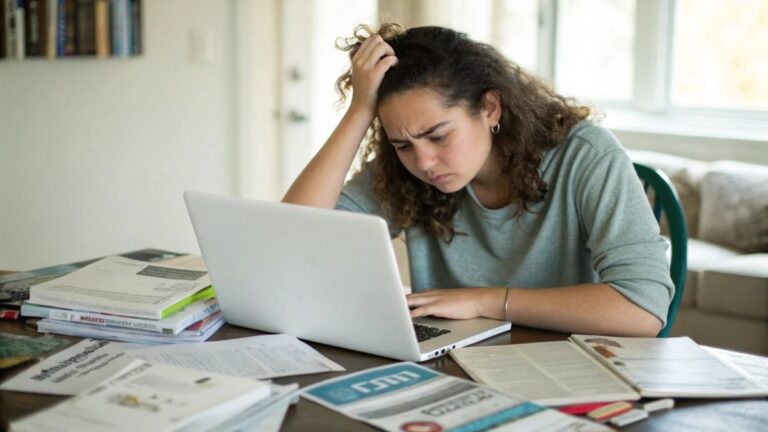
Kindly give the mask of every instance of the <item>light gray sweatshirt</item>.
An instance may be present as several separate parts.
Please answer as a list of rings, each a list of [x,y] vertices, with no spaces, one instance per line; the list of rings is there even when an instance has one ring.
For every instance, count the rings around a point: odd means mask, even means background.
[[[539,171],[549,188],[545,200],[530,207],[532,211],[515,218],[516,204],[493,210],[482,206],[468,185],[464,197],[453,221],[457,234],[449,244],[426,233],[419,227],[406,229],[405,236],[409,254],[412,287],[415,292],[438,288],[477,287],[484,286],[526,288],[554,287],[587,283],[606,283],[666,324],[667,311],[674,293],[666,254],[667,244],[661,236],[645,194],[628,157],[616,137],[607,129],[585,121],[575,126],[564,143],[546,152]],[[337,205],[337,209],[383,216],[371,186],[370,174],[363,172],[345,184]]]

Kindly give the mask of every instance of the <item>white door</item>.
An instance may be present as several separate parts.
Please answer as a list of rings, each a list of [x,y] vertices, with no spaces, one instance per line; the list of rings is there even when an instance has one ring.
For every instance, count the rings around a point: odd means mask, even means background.
[[[334,90],[335,81],[348,63],[348,53],[335,48],[336,38],[351,36],[355,27],[359,24],[377,25],[378,0],[343,1],[339,0],[283,0],[281,4],[281,40],[279,78],[281,84],[279,113],[280,147],[280,174],[282,189],[286,190],[333,130],[344,111],[335,109],[335,103],[338,98]]]

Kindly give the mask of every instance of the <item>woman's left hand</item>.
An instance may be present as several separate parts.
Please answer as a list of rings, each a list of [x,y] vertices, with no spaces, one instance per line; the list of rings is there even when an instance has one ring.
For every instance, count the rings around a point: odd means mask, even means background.
[[[415,318],[423,316],[431,316],[454,319],[464,319],[475,318],[481,316],[480,309],[482,298],[493,292],[489,292],[489,288],[459,288],[455,289],[441,289],[412,294],[407,296],[407,301],[408,305],[411,309],[411,317]]]

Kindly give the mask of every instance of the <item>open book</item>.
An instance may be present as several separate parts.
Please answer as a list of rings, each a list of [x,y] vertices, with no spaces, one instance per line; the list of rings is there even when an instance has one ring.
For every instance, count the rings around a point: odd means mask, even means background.
[[[571,341],[545,342],[513,345],[470,347],[455,350],[449,353],[472,378],[510,394],[544,405],[553,406],[616,400],[635,400],[641,397],[669,397],[714,398],[767,396],[768,390],[744,372],[705,350],[689,338],[642,338],[572,335]]]

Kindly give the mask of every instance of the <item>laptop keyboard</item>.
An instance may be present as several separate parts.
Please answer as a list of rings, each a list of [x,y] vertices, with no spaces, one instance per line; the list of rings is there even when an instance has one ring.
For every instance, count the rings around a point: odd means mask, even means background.
[[[450,330],[418,324],[413,324],[417,338],[418,342],[422,342],[444,334],[452,332]]]

